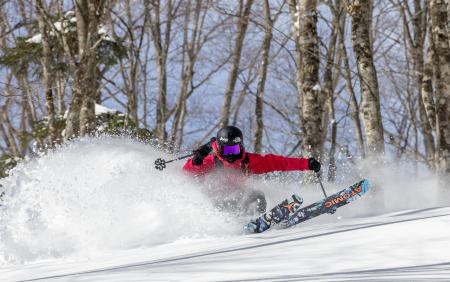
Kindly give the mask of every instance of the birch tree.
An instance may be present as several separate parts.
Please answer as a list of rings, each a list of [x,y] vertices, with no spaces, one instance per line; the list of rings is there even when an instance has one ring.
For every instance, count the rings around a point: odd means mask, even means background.
[[[330,7],[333,17],[331,24],[330,36],[327,49],[325,70],[324,77],[324,89],[327,101],[327,109],[323,124],[325,130],[329,120],[331,122],[330,145],[328,156],[329,162],[328,177],[328,181],[333,182],[336,176],[336,164],[335,155],[337,144],[337,125],[335,109],[335,102],[336,98],[335,91],[336,85],[339,78],[339,74],[336,70],[335,66],[340,64],[340,51],[337,55],[337,43],[339,34],[338,30],[341,24],[341,21],[345,19],[343,12],[344,8],[340,0],[335,1],[330,3]],[[323,136],[326,137],[326,132]]]
[[[345,41],[345,32],[346,18],[345,13],[342,17],[338,27],[339,39],[339,48],[342,55],[343,68],[342,73],[344,78],[347,91],[350,97],[351,115],[354,123],[355,131],[355,139],[357,143],[358,152],[361,157],[365,158],[365,152],[364,139],[361,119],[360,116],[360,105],[359,105],[352,81],[352,71],[350,66],[349,57],[346,46]]]
[[[167,59],[171,40],[172,22],[176,12],[176,6],[174,6],[172,0],[167,1],[165,25],[164,34],[162,28],[163,28],[161,12],[161,2],[158,0],[147,0],[145,5],[149,5],[151,6],[149,18],[150,31],[156,53],[156,60],[158,76],[158,92],[157,96],[156,119],[155,134],[161,143],[165,142],[167,137],[165,125],[167,113]]]
[[[432,85],[431,76],[425,78],[425,65],[424,58],[425,42],[427,31],[427,13],[425,3],[419,0],[414,0],[413,9],[411,9],[409,2],[401,2],[399,1],[395,4],[398,6],[400,14],[402,18],[404,34],[409,52],[411,58],[413,63],[414,75],[416,82],[417,88],[420,124],[422,129],[423,140],[427,162],[430,166],[434,167],[435,147],[434,138],[431,125],[426,113],[424,100],[428,104],[430,100],[430,97],[432,102]],[[433,110],[434,113],[434,106],[432,106]]]
[[[203,1],[199,0],[196,0],[192,8],[192,1],[186,2],[183,32],[182,57],[181,72],[181,80],[177,103],[174,109],[174,117],[171,134],[171,144],[173,148],[179,149],[183,139],[183,129],[186,112],[186,103],[189,96],[189,88],[193,83],[195,63],[204,43],[203,40],[201,27],[204,23],[203,20],[208,10],[208,2],[203,15],[201,14]],[[194,28],[190,33],[190,26],[192,25]]]
[[[221,118],[219,126],[222,127],[227,126],[229,122],[231,105],[232,100],[240,66],[241,54],[249,22],[251,9],[254,0],[239,0],[239,9],[237,17],[237,28],[236,37],[232,51],[231,68],[229,73],[227,82],[224,94],[224,102],[222,110]]]
[[[120,60],[121,65],[120,70],[124,84],[127,98],[127,102],[126,106],[127,110],[127,114],[130,120],[135,126],[139,126],[138,111],[138,86],[140,59],[144,45],[145,33],[149,11],[149,3],[143,3],[143,9],[138,9],[135,13],[133,10],[133,6],[130,0],[122,1],[125,7],[125,15],[124,17],[117,13],[114,14],[120,21],[120,23],[124,25],[123,29],[126,30],[127,45],[127,61],[126,59],[127,66]],[[136,19],[144,18],[140,21],[136,20]],[[114,28],[115,24],[112,24],[112,28]]]
[[[254,141],[254,148],[255,152],[260,153],[262,148],[262,139],[264,126],[263,117],[263,102],[265,86],[267,74],[267,70],[269,62],[270,48],[273,35],[272,31],[273,29],[273,21],[271,17],[269,2],[268,0],[264,0],[263,4],[264,16],[264,38],[263,42],[262,47],[261,63],[259,67],[259,78],[257,86],[255,108],[256,127]]]
[[[447,6],[444,0],[430,0],[431,33],[432,43],[434,50],[433,66],[435,73],[435,89],[436,121],[436,160],[439,172],[450,172],[450,135],[449,131],[450,95],[450,53],[449,36],[447,27],[448,19]]]
[[[78,51],[76,57],[72,55],[64,28],[59,31],[54,28],[53,31],[59,33],[63,43],[64,49],[69,59],[69,64],[70,70],[74,77],[72,88],[72,97],[66,122],[65,135],[66,140],[78,135],[83,136],[92,132],[95,127],[95,102],[99,89],[98,75],[97,71],[96,49],[100,43],[98,31],[101,19],[104,13],[104,0],[91,1],[83,0],[76,0],[75,5],[76,23],[77,29]]]
[[[291,31],[293,35],[294,39],[295,47],[295,58],[294,56],[295,62],[296,77],[295,84],[299,96],[299,100],[300,110],[303,103],[302,93],[300,90],[302,87],[301,82],[302,72],[302,68],[300,67],[302,63],[302,55],[300,43],[301,28],[300,17],[300,12],[297,0],[288,0],[288,4],[291,21]],[[299,113],[300,117],[300,121],[303,120],[301,109]]]
[[[50,143],[51,147],[57,140],[57,130],[55,124],[55,113],[54,98],[52,89],[51,74],[51,52],[48,39],[48,28],[45,22],[45,9],[42,0],[38,0],[36,4],[39,16],[38,21],[39,31],[41,35],[42,53],[41,63],[45,90],[44,89],[46,100],[47,120]]]
[[[323,107],[325,100],[324,93],[320,87],[319,74],[320,61],[319,52],[319,44],[317,32],[317,0],[307,0],[305,1],[299,1],[300,19],[301,32],[298,37],[299,41],[299,46],[302,53],[301,58],[301,65],[302,73],[300,78],[301,82],[300,96],[302,116],[301,124],[303,133],[302,154],[306,156],[313,156],[317,158],[321,158],[323,147],[323,132],[322,121],[324,108]]]
[[[377,74],[374,64],[371,37],[372,4],[370,0],[350,0],[348,3],[348,11],[352,19],[352,42],[357,64],[359,78],[362,98],[362,112],[365,129],[365,133],[367,141],[368,152],[371,156],[380,153],[384,153],[384,135],[380,104],[380,98]]]

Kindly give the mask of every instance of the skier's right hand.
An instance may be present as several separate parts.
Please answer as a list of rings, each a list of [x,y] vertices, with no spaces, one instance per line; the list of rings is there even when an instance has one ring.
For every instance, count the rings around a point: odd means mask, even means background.
[[[321,168],[321,164],[317,160],[313,158],[309,158],[308,161],[308,169],[311,170],[312,170],[317,173],[319,172]]]
[[[209,142],[201,146],[197,149],[193,151],[194,156],[193,154],[192,163],[194,165],[202,165],[204,158],[205,158],[211,153],[212,149],[211,143],[216,140],[213,137]]]

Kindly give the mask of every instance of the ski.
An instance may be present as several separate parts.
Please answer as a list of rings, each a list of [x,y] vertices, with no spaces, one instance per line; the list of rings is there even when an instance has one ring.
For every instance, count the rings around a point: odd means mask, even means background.
[[[336,210],[336,209],[349,203],[359,198],[369,190],[369,181],[364,179],[359,182],[328,197],[302,208],[299,205],[293,204],[294,201],[285,200],[275,207],[254,220],[252,220],[244,228],[247,232],[258,233],[264,232],[272,226],[278,224],[283,228],[287,228],[310,219],[326,213],[333,214]]]

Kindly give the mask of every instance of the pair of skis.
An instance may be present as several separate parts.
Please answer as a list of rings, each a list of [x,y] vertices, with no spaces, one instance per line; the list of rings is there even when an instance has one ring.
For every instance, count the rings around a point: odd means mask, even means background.
[[[364,179],[347,188],[340,191],[330,196],[326,196],[324,189],[325,198],[321,200],[302,208],[299,208],[303,201],[299,196],[295,195],[285,200],[256,219],[250,221],[244,228],[247,233],[260,233],[265,231],[274,225],[279,225],[284,229],[326,213],[333,214],[338,208],[356,200],[364,195],[369,189],[369,184],[368,180]]]

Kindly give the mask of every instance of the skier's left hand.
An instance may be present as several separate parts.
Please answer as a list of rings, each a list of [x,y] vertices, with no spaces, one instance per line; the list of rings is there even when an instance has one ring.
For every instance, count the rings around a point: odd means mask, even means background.
[[[319,172],[321,168],[321,164],[317,160],[313,158],[309,158],[308,161],[308,169],[311,170],[312,170],[317,173]]]
[[[195,165],[202,165],[203,161],[203,159],[207,157],[210,153],[212,150],[212,148],[211,143],[215,141],[215,138],[212,138],[209,142],[201,146],[197,149],[193,151],[194,157],[193,155],[192,162]]]

